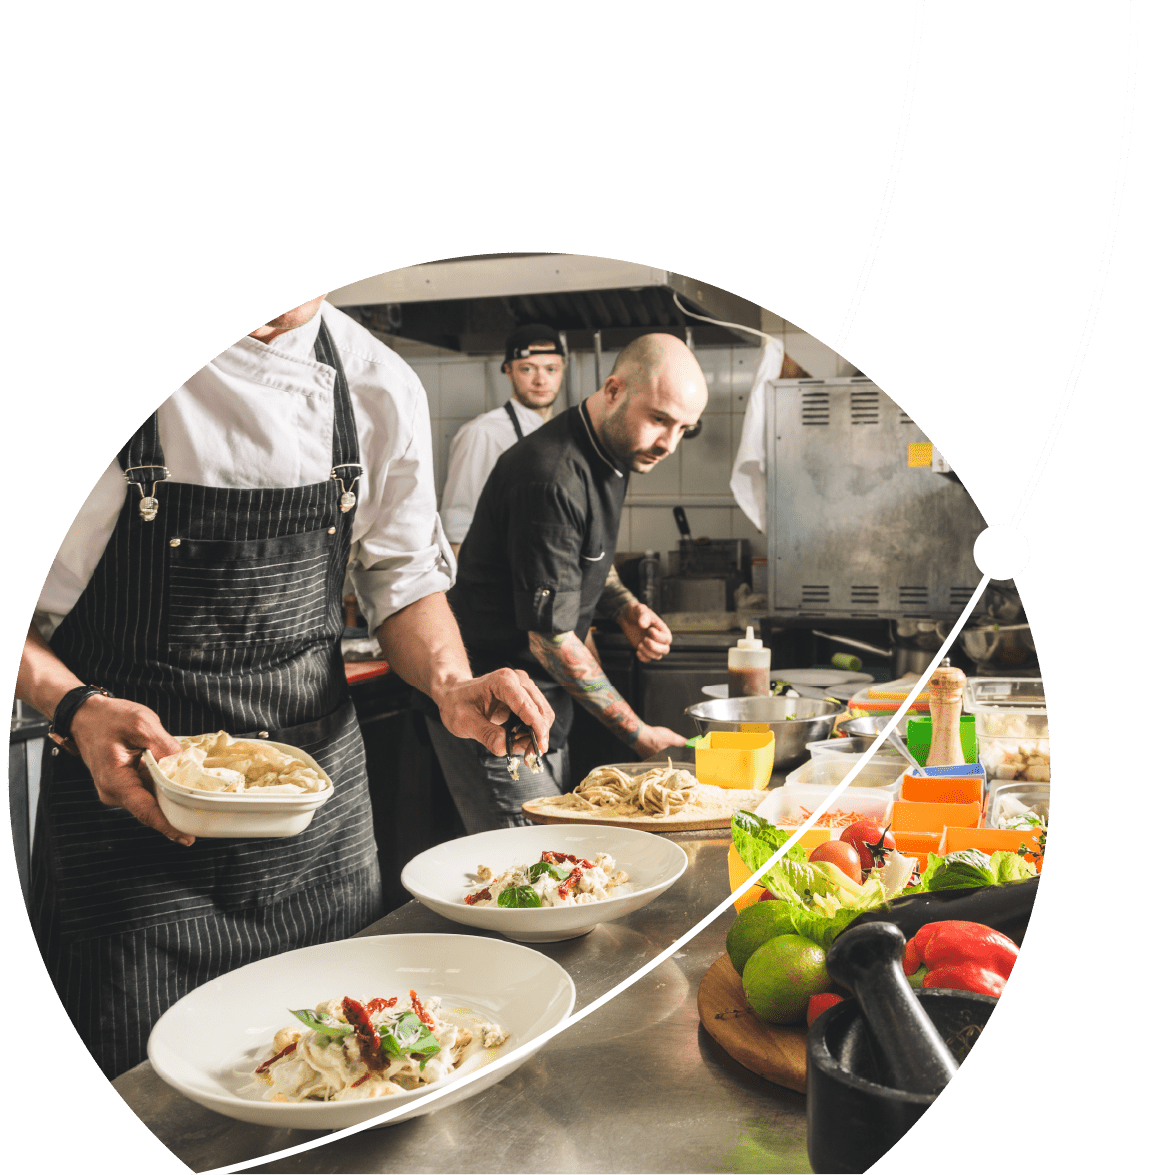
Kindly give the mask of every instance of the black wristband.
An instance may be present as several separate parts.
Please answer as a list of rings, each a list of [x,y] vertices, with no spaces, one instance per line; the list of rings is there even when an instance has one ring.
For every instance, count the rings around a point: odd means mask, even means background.
[[[89,698],[96,695],[109,696],[108,691],[101,687],[89,685],[77,687],[67,692],[58,703],[48,733],[62,740],[69,740],[72,720],[78,708]]]

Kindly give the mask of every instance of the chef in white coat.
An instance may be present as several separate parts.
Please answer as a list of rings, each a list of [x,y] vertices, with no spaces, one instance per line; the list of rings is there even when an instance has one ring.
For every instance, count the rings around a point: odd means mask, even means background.
[[[468,531],[477,502],[488,477],[501,453],[548,421],[562,384],[565,367],[565,353],[556,330],[541,324],[532,324],[519,328],[506,339],[502,369],[513,387],[512,397],[501,407],[484,413],[463,425],[451,441],[447,477],[441,503],[441,521],[456,554]]]

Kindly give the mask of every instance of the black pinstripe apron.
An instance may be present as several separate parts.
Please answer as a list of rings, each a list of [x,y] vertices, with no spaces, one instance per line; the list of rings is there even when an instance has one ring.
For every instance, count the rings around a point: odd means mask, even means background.
[[[354,511],[340,510],[340,495],[358,469],[358,440],[347,383],[324,322],[316,342],[316,358],[334,368],[333,466],[339,478],[297,488],[241,490],[159,481],[157,518],[144,521],[138,505],[165,465],[155,416],[147,421],[119,455],[131,483],[114,531],[84,593],[51,638],[53,650],[80,679],[152,708],[171,733],[190,734],[219,730],[298,745],[315,757],[337,789],[301,835],[279,839],[198,839],[190,848],[176,845],[123,811],[102,806],[82,761],[65,753],[48,757],[37,817],[32,887],[34,924],[46,964],[68,1014],[109,1078],[143,1060],[149,1029],[165,1009],[198,984],[253,960],[290,949],[349,936],[380,916],[381,894],[362,743],[341,657],[342,599]]]

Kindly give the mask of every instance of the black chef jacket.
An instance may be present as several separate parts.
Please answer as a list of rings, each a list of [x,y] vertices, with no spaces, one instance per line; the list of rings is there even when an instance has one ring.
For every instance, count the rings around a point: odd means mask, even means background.
[[[523,669],[535,679],[554,707],[556,719],[550,738],[551,750],[564,745],[572,717],[572,700],[554,683],[528,650],[528,632],[550,635],[573,631],[584,641],[614,558],[629,475],[603,449],[583,404],[567,410],[504,452],[487,480],[459,555],[457,579],[448,596],[477,675],[506,666]]]

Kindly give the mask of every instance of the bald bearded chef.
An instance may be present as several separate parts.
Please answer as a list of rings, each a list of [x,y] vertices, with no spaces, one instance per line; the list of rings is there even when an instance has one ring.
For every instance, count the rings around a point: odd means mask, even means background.
[[[136,432],[90,494],[50,570],[22,656],[16,695],[53,719],[52,735],[68,753],[47,756],[37,815],[32,886],[33,925],[51,978],[82,1039],[109,1078],[143,1060],[150,1027],[169,1005],[200,983],[261,957],[354,934],[382,913],[362,740],[346,686],[340,648],[343,582],[349,570],[365,614],[395,672],[434,698],[446,726],[503,755],[503,723],[512,710],[531,726],[543,751],[553,712],[525,674],[508,671],[474,679],[445,598],[454,561],[437,518],[426,395],[408,365],[357,324],[318,298],[256,330],[199,371]],[[280,839],[200,839],[179,833],[164,819],[137,761],[145,748],[159,757],[179,750],[175,735],[219,730],[298,745],[315,757],[335,784],[335,794],[299,836]]]

